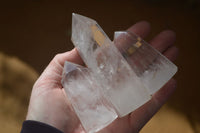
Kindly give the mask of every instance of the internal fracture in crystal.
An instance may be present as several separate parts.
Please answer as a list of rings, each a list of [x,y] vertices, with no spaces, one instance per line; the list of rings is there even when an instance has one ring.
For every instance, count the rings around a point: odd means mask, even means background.
[[[177,71],[177,67],[165,57],[138,36],[133,33],[123,31],[119,32],[115,32],[114,41],[112,42],[97,23],[97,22],[89,18],[77,14],[73,14],[72,23],[72,42],[78,50],[81,57],[88,68],[68,62],[66,62],[64,67],[62,83],[67,95],[69,98],[75,111],[81,122],[84,128],[88,132],[97,132],[108,125],[118,117],[122,117],[128,114],[150,100],[152,94],[159,90]]]

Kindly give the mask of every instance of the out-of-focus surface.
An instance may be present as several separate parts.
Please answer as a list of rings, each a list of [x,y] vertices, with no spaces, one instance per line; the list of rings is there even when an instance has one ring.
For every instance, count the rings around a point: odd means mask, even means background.
[[[5,133],[11,133],[18,132],[20,131],[21,125],[25,117],[27,110],[28,102],[32,86],[35,80],[37,79],[38,75],[36,71],[34,70],[29,66],[18,59],[14,57],[9,57],[5,55],[0,52],[0,132]]]
[[[199,85],[200,65],[199,60],[200,54],[199,50],[200,46],[200,6],[198,0],[128,0],[119,1],[93,0],[80,1],[82,0],[65,1],[25,0],[14,1],[14,0],[0,2],[0,9],[0,51],[8,55],[0,54],[0,132],[5,132],[13,133],[20,130],[22,121],[25,117],[30,93],[32,86],[38,75],[31,67],[33,67],[37,72],[41,73],[55,54],[69,50],[73,47],[70,40],[71,30],[71,13],[75,12],[93,18],[99,23],[108,35],[112,38],[114,31],[127,29],[130,26],[140,20],[146,20],[150,22],[152,26],[152,30],[151,35],[145,39],[149,40],[156,34],[165,29],[171,29],[175,31],[177,35],[176,45],[180,50],[180,54],[176,63],[179,68],[176,78],[178,81],[178,86],[177,90],[165,107],[160,110],[158,114],[147,124],[141,132],[147,132],[158,133],[162,132],[179,133],[196,133],[200,132],[200,106],[199,102],[200,96],[200,83]],[[15,56],[20,59],[14,58],[8,56]]]

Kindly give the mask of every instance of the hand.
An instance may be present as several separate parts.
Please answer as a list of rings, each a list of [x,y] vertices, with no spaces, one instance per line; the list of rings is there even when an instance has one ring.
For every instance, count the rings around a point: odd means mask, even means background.
[[[61,77],[63,69],[64,63],[66,60],[78,64],[82,65],[84,64],[78,53],[76,49],[70,51],[62,54],[57,54],[36,82],[33,88],[30,101],[29,108],[27,116],[27,120],[33,120],[42,122],[53,126],[59,129],[64,132],[69,133],[84,133],[84,130],[82,128],[78,119],[74,113],[70,103],[66,96],[61,84]],[[176,88],[176,81],[172,78],[166,85],[153,95],[151,100],[133,112],[123,118],[119,118],[112,123],[101,131],[99,132],[108,133],[135,133],[140,131],[140,130],[159,109],[167,100]],[[173,45],[175,41],[175,36],[174,32],[168,30],[162,32],[150,41],[151,45],[163,54],[169,59],[173,61],[176,59],[178,53],[178,49]],[[150,27],[149,23],[143,21],[136,24],[129,28],[128,31],[133,32],[143,38],[147,36],[150,31]]]

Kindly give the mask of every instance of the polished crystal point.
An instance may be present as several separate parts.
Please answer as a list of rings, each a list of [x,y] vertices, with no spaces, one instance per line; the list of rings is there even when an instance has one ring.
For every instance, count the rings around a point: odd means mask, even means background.
[[[133,33],[126,32],[115,32],[114,42],[112,42],[97,23],[97,22],[89,18],[77,14],[73,14],[72,21],[72,42],[78,50],[80,55],[88,68],[68,62],[66,62],[64,67],[62,83],[67,95],[70,99],[73,107],[84,128],[88,132],[96,132],[105,127],[118,117],[123,117],[136,109],[151,99],[151,95],[161,88],[177,71],[177,67],[166,58],[139,37]]]
[[[96,82],[96,81],[92,75],[91,71],[88,68],[66,61],[64,66],[62,83],[68,97],[73,107],[83,126],[88,132],[95,132],[111,123],[111,122],[117,118],[117,115],[115,111],[105,99],[100,87]]]
[[[103,89],[102,89],[106,99],[114,106],[119,116],[124,116],[137,108],[149,100],[150,96],[147,90],[131,67],[116,47],[113,43],[107,36],[100,27],[95,21],[77,14],[73,14],[72,23],[72,40],[74,45],[75,45],[88,68],[90,68],[93,73],[96,80],[101,85]]]
[[[154,94],[157,91],[176,73],[177,69],[175,65],[159,52],[138,36],[136,34],[126,31],[118,31],[120,32],[115,32],[114,37],[114,43],[115,45],[126,60],[132,68],[132,69],[141,80],[144,85],[148,90],[150,94]]]

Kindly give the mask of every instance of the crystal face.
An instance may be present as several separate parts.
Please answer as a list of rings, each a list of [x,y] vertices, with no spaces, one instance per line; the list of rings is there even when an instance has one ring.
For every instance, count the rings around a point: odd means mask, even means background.
[[[100,88],[93,77],[91,71],[88,69],[82,66],[68,62],[65,62],[63,77],[62,83],[73,107],[83,126],[86,130],[86,131],[93,132],[98,131],[99,129],[104,127],[111,123],[113,120],[117,118],[117,115],[115,111],[109,104],[105,99]]]
[[[96,132],[105,127],[118,117],[123,117],[136,109],[148,101],[154,93],[162,87],[177,71],[177,67],[147,43],[135,34],[124,31],[122,32],[115,32],[114,41],[112,42],[97,23],[91,19],[77,14],[73,14],[72,23],[72,41],[78,50],[80,55],[87,66],[87,68],[79,65],[68,62],[65,63],[63,74],[62,84],[71,102],[74,109],[84,128],[88,132]]]
[[[150,94],[154,94],[157,91],[175,74],[177,70],[177,67],[170,61],[164,56],[146,42],[143,40],[138,36],[133,33],[132,33],[125,31],[121,31],[119,32],[115,32],[114,39],[114,43],[115,45],[129,64],[132,68],[132,69],[141,80],[144,85],[148,90]]]

